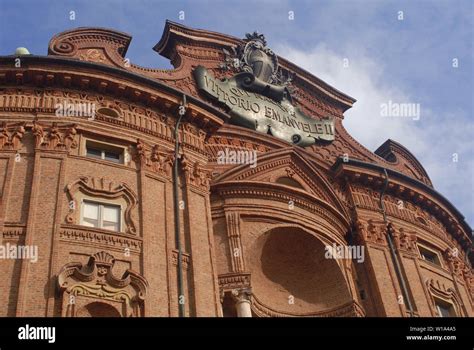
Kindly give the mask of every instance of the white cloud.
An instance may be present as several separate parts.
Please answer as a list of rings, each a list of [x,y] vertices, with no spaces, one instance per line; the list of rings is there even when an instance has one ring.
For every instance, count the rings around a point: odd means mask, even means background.
[[[382,117],[380,105],[389,101],[401,103],[420,103],[416,96],[411,96],[402,90],[400,82],[384,80],[386,67],[380,62],[366,55],[363,50],[352,47],[344,52],[351,52],[348,67],[344,67],[344,57],[327,48],[323,43],[311,49],[301,51],[288,46],[281,45],[275,48],[276,53],[282,53],[285,58],[302,67],[341,91],[357,99],[353,107],[345,113],[344,125],[351,135],[370,150],[374,150],[388,138],[395,140],[409,149],[418,159],[426,169],[436,189],[451,201],[472,223],[473,207],[473,179],[474,159],[472,152],[474,145],[472,134],[472,123],[469,119],[471,111],[457,110],[447,115],[435,115],[428,105],[420,104],[420,120],[416,121],[411,118]],[[453,153],[457,153],[460,159],[456,164],[452,161]]]

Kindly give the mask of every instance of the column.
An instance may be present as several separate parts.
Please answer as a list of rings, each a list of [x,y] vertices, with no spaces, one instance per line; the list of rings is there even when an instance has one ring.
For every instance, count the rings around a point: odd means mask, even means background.
[[[251,310],[251,303],[250,299],[251,293],[250,289],[235,289],[233,290],[232,291],[232,296],[235,302],[238,317],[252,317]]]

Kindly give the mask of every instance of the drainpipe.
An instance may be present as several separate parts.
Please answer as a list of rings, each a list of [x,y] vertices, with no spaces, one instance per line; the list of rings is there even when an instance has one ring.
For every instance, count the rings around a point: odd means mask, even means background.
[[[179,186],[178,184],[179,178],[179,127],[184,113],[180,109],[178,114],[179,114],[175,127],[174,133],[175,143],[173,173],[174,215],[175,239],[175,243],[178,254],[177,268],[178,290],[179,317],[185,317],[185,307],[183,297],[184,297],[183,278],[182,257],[182,253],[180,231],[180,223],[179,200]],[[186,95],[183,95],[183,106],[186,107]]]
[[[388,186],[388,174],[386,169],[384,168],[385,181],[384,186],[380,194],[379,201],[380,208],[382,212],[383,216],[384,223],[387,230],[387,239],[393,263],[394,263],[395,271],[401,287],[403,295],[403,297],[407,304],[407,307],[410,317],[413,317],[413,309],[409,295],[407,286],[402,273],[402,268],[398,259],[397,254],[394,247],[392,233],[388,226],[385,208],[383,201],[383,197]]]

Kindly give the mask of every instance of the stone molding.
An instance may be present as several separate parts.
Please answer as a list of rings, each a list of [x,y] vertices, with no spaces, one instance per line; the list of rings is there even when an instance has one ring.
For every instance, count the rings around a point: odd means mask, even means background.
[[[79,191],[87,195],[94,197],[110,199],[124,198],[127,204],[123,215],[126,228],[125,232],[129,234],[137,234],[137,226],[133,217],[133,212],[138,203],[138,198],[134,191],[125,183],[117,183],[104,177],[98,178],[83,176],[78,179],[73,181],[66,186],[66,191],[69,201],[69,212],[66,217],[66,222],[69,224],[77,223],[77,211],[78,205],[76,197],[77,192]],[[74,202],[74,206],[70,204]]]
[[[365,317],[365,312],[363,308],[355,301],[351,301],[340,306],[326,310],[310,313],[291,313],[281,312],[266,306],[252,293],[251,299],[252,305],[252,310],[257,316],[264,317]]]
[[[90,256],[88,263],[84,265],[83,264],[74,262],[64,265],[58,274],[57,279],[58,289],[62,296],[62,316],[75,317],[80,305],[83,306],[88,303],[102,300],[107,301],[113,305],[122,317],[139,316],[143,316],[143,303],[147,293],[148,283],[145,278],[132,270],[127,269],[121,277],[116,277],[113,273],[113,267],[115,263],[115,258],[107,252],[102,251]]]

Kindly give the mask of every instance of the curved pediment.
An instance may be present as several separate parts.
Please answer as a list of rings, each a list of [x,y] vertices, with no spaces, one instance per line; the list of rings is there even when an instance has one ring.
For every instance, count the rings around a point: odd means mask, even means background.
[[[337,196],[328,180],[322,172],[315,165],[304,158],[304,152],[296,148],[285,148],[270,152],[258,157],[253,168],[247,164],[239,165],[228,170],[213,180],[212,187],[221,183],[238,182],[253,182],[272,183],[285,186],[292,190],[303,191],[308,193],[318,198],[331,205],[342,213],[347,214],[343,205]]]
[[[193,64],[198,61],[209,68],[219,68],[225,59],[225,53],[233,50],[239,45],[244,43],[246,39],[242,39],[220,33],[206,30],[190,28],[178,23],[167,20],[166,24],[160,41],[155,45],[153,49],[163,56],[170,59],[171,63],[177,68],[181,67],[186,65],[185,61],[194,61]],[[278,61],[284,70],[295,75],[293,83],[301,89],[306,91],[300,95],[302,103],[306,103],[308,99],[325,97],[323,98],[331,102],[332,107],[326,106],[337,110],[330,111],[342,117],[342,112],[350,108],[355,101],[355,99],[341,92],[315,76],[278,55]]]
[[[222,68],[226,55],[238,46],[245,43],[245,39],[241,39],[227,35],[206,30],[190,28],[171,21],[167,21],[161,38],[153,49],[161,55],[169,59],[175,69],[163,69],[159,67],[143,67],[134,63],[134,58],[125,57],[132,39],[130,35],[111,29],[92,27],[80,27],[62,32],[54,36],[51,40],[48,47],[48,55],[61,56],[115,67],[161,81],[191,95],[205,99],[199,92],[195,80],[191,77],[195,66],[202,65],[209,69],[219,78],[230,77],[230,72]],[[355,99],[341,92],[315,76],[278,55],[278,61],[285,74],[292,77],[292,83],[295,87],[296,95],[302,109],[318,118],[324,118],[329,115],[341,119],[344,111],[352,107]]]
[[[48,55],[64,56],[81,60],[119,67],[124,69],[126,66],[125,56],[132,38],[128,34],[109,29],[92,27],[82,27],[62,32],[54,36],[50,41],[48,48]]]
[[[402,173],[405,173],[433,188],[432,183],[426,171],[421,164],[409,150],[400,144],[390,139],[386,140],[374,153],[386,160],[388,162],[396,166]]]

